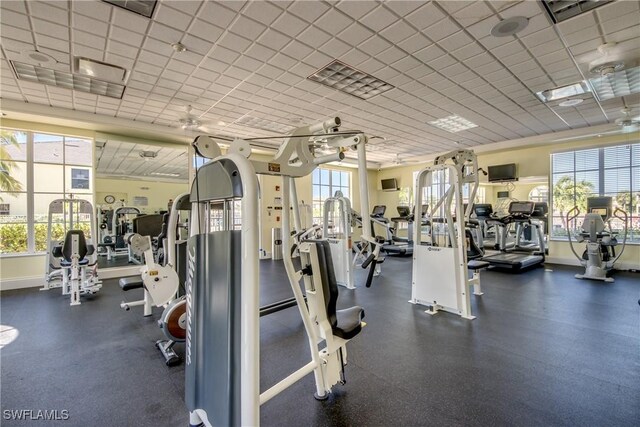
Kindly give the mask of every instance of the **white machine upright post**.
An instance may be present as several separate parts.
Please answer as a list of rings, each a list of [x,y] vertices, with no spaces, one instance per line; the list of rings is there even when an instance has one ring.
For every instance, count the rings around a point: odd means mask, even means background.
[[[436,158],[434,165],[425,168],[419,172],[415,184],[414,194],[415,200],[415,217],[420,219],[422,206],[425,203],[429,208],[426,215],[428,232],[424,234],[421,226],[414,227],[414,245],[412,279],[412,296],[411,303],[425,305],[431,307],[426,313],[434,314],[439,310],[451,312],[468,319],[475,319],[471,312],[470,287],[477,285],[476,293],[481,294],[479,276],[468,280],[467,263],[467,245],[465,224],[471,213],[478,183],[476,155],[469,150],[458,150]],[[463,215],[463,184],[469,185],[469,203]],[[457,213],[454,219],[453,212]]]
[[[323,238],[327,239],[330,245],[336,278],[337,283],[349,289],[355,289],[354,275],[351,257],[351,204],[348,198],[344,197],[339,190],[334,196],[326,199],[324,204],[323,219]]]

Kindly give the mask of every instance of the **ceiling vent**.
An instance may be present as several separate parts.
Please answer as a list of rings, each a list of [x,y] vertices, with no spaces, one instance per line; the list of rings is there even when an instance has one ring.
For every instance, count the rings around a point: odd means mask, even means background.
[[[450,116],[432,121],[429,121],[428,124],[434,126],[451,133],[455,133],[477,127],[477,124],[457,115],[450,115]]]
[[[154,151],[148,150],[144,150],[139,152],[139,156],[145,159],[152,159],[157,157],[158,153]]]
[[[554,23],[558,23],[579,15],[592,10],[596,8],[612,2],[614,0],[540,0],[548,14]]]
[[[122,98],[125,86],[121,84],[112,83],[96,79],[88,76],[76,75],[72,73],[14,61],[10,61],[14,71],[18,79],[32,82],[75,90],[88,93],[120,99]]]
[[[588,80],[600,100],[605,101],[609,99],[632,95],[640,92],[640,67],[634,67],[614,72]]]
[[[394,86],[364,72],[358,70],[338,60],[335,60],[326,66],[320,69],[308,77],[308,79],[325,85],[357,97],[364,100],[383,93],[394,88]]]
[[[124,83],[127,70],[121,67],[103,62],[81,57],[74,57],[74,69],[75,73],[84,75],[101,80],[116,83]]]
[[[130,11],[148,18],[151,18],[155,9],[157,1],[155,0],[102,0],[105,2],[110,4]]]

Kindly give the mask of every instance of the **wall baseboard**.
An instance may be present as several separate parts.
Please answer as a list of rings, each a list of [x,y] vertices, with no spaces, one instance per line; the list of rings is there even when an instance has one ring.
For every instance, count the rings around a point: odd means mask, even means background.
[[[45,281],[43,276],[32,276],[34,277],[15,278],[7,280],[3,279],[0,284],[0,291],[19,289],[37,287],[41,287],[45,285]]]
[[[31,277],[27,277],[7,279],[2,279],[0,282],[0,291],[30,288],[37,287],[43,287],[45,283],[44,276],[33,276]],[[140,266],[129,266],[125,267],[118,267],[99,270],[99,276],[101,280],[117,278],[128,276],[135,276],[140,274]]]
[[[581,267],[581,264],[575,257],[571,258],[561,258],[557,257],[547,256],[545,262],[552,264],[566,265],[571,266]],[[640,264],[635,264],[628,262],[617,262],[614,269],[623,271],[632,269],[636,269],[636,270],[640,268]]]

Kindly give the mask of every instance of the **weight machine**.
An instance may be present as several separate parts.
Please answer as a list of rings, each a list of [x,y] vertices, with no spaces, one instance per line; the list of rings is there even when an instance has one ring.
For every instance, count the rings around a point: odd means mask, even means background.
[[[80,294],[94,294],[103,286],[98,276],[95,248],[91,241],[87,239],[79,225],[83,223],[89,224],[90,238],[94,238],[96,234],[93,208],[89,200],[77,199],[70,194],[69,198],[56,199],[49,203],[47,226],[45,268],[45,284],[41,290],[48,290],[60,287],[63,295],[70,295],[71,305],[80,305]],[[62,224],[64,239],[54,238],[54,224]],[[60,220],[54,221],[54,216],[61,216]]]
[[[340,118],[334,118],[318,124],[298,128],[289,135],[271,160],[266,162],[248,160],[251,150],[249,141],[230,140],[229,152],[222,156],[218,144],[209,137],[199,137],[193,143],[198,152],[214,159],[198,169],[191,190],[192,211],[188,255],[186,337],[186,404],[190,410],[190,425],[259,425],[259,407],[310,373],[314,374],[317,399],[326,399],[336,383],[344,383],[344,366],[346,362],[346,343],[360,332],[364,314],[360,306],[336,311],[338,292],[329,244],[324,240],[302,240],[309,230],[302,230],[294,178],[310,174],[317,165],[343,159],[346,150],[354,146],[358,153],[363,211],[368,211],[365,144],[367,138],[360,132],[339,132]],[[287,213],[282,216],[284,264],[308,338],[312,361],[260,394],[259,379],[259,256],[258,189],[256,173],[282,176],[282,211],[288,213],[293,206],[293,225]],[[242,225],[234,227],[233,222],[225,221],[221,230],[212,229],[209,215],[215,205],[222,206],[227,213],[238,205],[242,215]],[[371,237],[370,227],[365,224],[363,240],[374,246],[368,264],[373,271],[380,248]],[[299,253],[301,269],[297,270],[291,258],[295,249]],[[332,148],[333,154],[319,154],[319,145]],[[299,283],[302,278],[306,293],[306,303]]]
[[[140,264],[141,263],[130,249],[127,237],[134,233],[133,226],[133,219],[142,213],[137,207],[125,206],[120,206],[111,210],[101,211],[101,220],[100,227],[102,231],[102,238],[97,247],[105,249],[106,253],[102,252],[101,255],[105,255],[109,261],[116,257],[127,256],[130,263]]]
[[[587,199],[587,212],[578,233],[578,243],[586,242],[586,248],[581,257],[575,250],[570,230],[567,232],[571,250],[585,269],[585,274],[576,274],[575,278],[582,279],[600,280],[607,282],[614,282],[613,278],[607,276],[624,251],[626,244],[628,225],[628,216],[626,212],[618,208],[612,213],[612,197],[593,197]],[[624,235],[621,251],[616,255],[615,249],[618,244],[616,234],[611,227],[611,220],[615,217],[624,223]],[[567,228],[580,214],[580,209],[576,206],[566,214]]]
[[[482,261],[468,261],[468,251],[473,235],[465,229],[472,210],[472,202],[463,211],[463,186],[468,185],[469,200],[474,200],[478,185],[478,169],[476,155],[470,150],[456,150],[436,158],[433,165],[426,167],[419,172],[415,184],[415,217],[419,218],[424,205],[428,205],[425,215],[425,226],[414,226],[413,240],[414,244],[412,278],[412,296],[411,303],[429,306],[428,314],[435,314],[440,310],[457,314],[467,319],[475,319],[471,312],[470,287],[474,287],[474,294],[482,295],[478,271],[490,265]],[[473,270],[473,277],[468,279],[468,270]],[[462,214],[454,215],[454,211]]]
[[[349,289],[355,289],[354,272],[354,262],[352,262],[352,242],[351,237],[352,217],[351,204],[349,199],[345,197],[339,190],[334,196],[326,199],[324,203],[323,220],[323,230],[322,237],[327,240],[331,249],[331,254],[337,283]]]

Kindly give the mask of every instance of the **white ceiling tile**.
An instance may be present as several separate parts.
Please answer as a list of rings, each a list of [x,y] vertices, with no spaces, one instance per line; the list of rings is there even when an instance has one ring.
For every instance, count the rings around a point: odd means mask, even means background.
[[[431,42],[421,33],[417,33],[412,36],[405,39],[397,44],[400,48],[411,54],[420,50],[431,44]]]
[[[601,37],[600,32],[597,27],[588,27],[583,30],[572,33],[564,36],[564,39],[569,46],[575,45],[583,42],[595,39],[599,39]]]
[[[176,29],[182,31],[187,29],[193,18],[191,15],[182,12],[176,9],[169,7],[161,2],[156,4],[156,10],[154,13],[154,20]]]
[[[282,33],[294,38],[309,25],[304,21],[294,15],[290,13],[284,13],[270,26]]]
[[[469,5],[453,13],[452,15],[455,20],[463,26],[466,27],[477,23],[483,20],[488,17],[493,15],[493,11],[489,8],[486,2],[480,1],[475,1]]]
[[[202,20],[196,19],[191,25],[188,30],[188,33],[201,39],[209,41],[212,43],[218,40],[220,36],[224,31],[223,29]],[[172,43],[176,41],[176,34],[174,33],[169,37],[161,39],[167,43]],[[168,42],[165,40],[173,40],[172,42]]]
[[[607,21],[601,23],[603,30],[607,33],[612,33],[616,32],[632,27],[637,27],[640,20],[640,13],[635,12]]]
[[[236,34],[254,41],[266,28],[266,26],[244,16],[239,16],[229,29]]]
[[[329,6],[321,2],[299,2],[293,1],[287,10],[310,23],[313,23],[329,9]]]
[[[342,0],[336,7],[354,19],[359,20],[363,16],[369,12],[376,7],[376,3],[372,2],[358,1]]]
[[[446,16],[439,8],[432,3],[426,3],[418,9],[413,12],[405,17],[407,21],[420,30],[426,28],[442,19]]]
[[[134,59],[137,57],[139,50],[131,46],[120,43],[116,41],[110,41],[108,47],[108,52],[112,53],[132,59]]]
[[[244,53],[252,58],[257,59],[263,62],[267,61],[271,56],[275,55],[276,51],[272,49],[266,47],[259,44],[254,44],[247,49]]]
[[[68,14],[66,7],[68,3],[66,2],[61,2],[47,3],[39,1],[29,1],[28,3],[30,12],[32,16],[57,23],[66,27],[69,25]]]
[[[391,12],[382,6],[379,6],[370,12],[365,16],[359,20],[362,24],[376,32],[378,32],[393,24],[397,22],[396,16]]]
[[[371,31],[359,23],[355,22],[347,28],[338,34],[338,37],[351,45],[356,46],[373,35]]]
[[[377,55],[376,54],[376,58],[386,64],[390,64],[402,58],[406,57],[406,54],[401,50],[394,46],[392,46],[384,51]]]
[[[30,24],[28,19],[26,15],[9,10],[4,9],[4,4],[7,2],[3,2],[2,6],[3,6],[2,12],[0,14],[0,21],[3,27],[8,25],[25,29],[30,31]]]
[[[436,42],[445,38],[459,31],[458,25],[454,23],[452,19],[447,17],[423,30],[426,35],[432,40]]]
[[[486,56],[486,51],[479,44],[475,42],[471,42],[460,48],[450,53],[459,60],[463,61],[473,57],[480,56]]]
[[[393,0],[395,1],[385,2],[383,6],[392,11],[399,16],[403,17],[407,15],[422,5],[422,2],[411,0]]]
[[[434,44],[431,45],[415,53],[414,52],[414,56],[422,61],[423,63],[428,64],[432,61],[443,56],[446,52],[438,46]]]
[[[151,28],[149,34],[152,37],[158,40],[168,43],[172,43],[180,41],[184,33],[175,29],[166,26],[157,22],[152,22]],[[115,31],[113,35],[121,33],[119,31]],[[142,40],[142,36],[140,36],[140,43]],[[129,44],[134,44],[130,42]],[[126,41],[120,40],[124,42]]]
[[[441,56],[434,60],[426,64],[437,70],[441,70],[457,62],[458,62],[455,58],[450,55],[446,54],[442,56]]]
[[[138,33],[145,33],[151,21],[151,20],[145,17],[118,7],[112,7],[111,24],[124,29]],[[108,21],[109,14],[92,14],[84,13],[94,18],[103,17],[99,19],[107,19]],[[76,3],[86,3],[83,1],[78,2],[74,2],[74,9]]]
[[[313,67],[318,68],[325,66],[330,62],[333,58],[318,51],[311,52],[311,54],[304,58],[303,62]]]
[[[106,53],[104,58],[105,62],[124,68],[127,70],[131,70],[134,65],[134,60],[132,59],[115,54],[110,53]]]
[[[60,51],[69,51],[69,42],[54,38],[45,36],[37,35],[36,40],[38,47],[39,48],[43,47],[52,49]],[[101,51],[97,50],[98,54],[92,56],[98,59],[101,55]],[[91,49],[95,51],[95,49]]]
[[[162,4],[166,5],[183,12],[191,15],[195,15],[195,13],[199,8],[203,2],[202,0],[162,0]]]
[[[408,26],[402,21],[398,21],[380,32],[380,34],[386,38],[393,43],[397,43],[415,34],[415,30]]]
[[[339,58],[340,57],[351,50],[351,46],[347,44],[336,38],[333,38],[323,45],[319,50],[324,53],[335,58]]]
[[[520,38],[526,46],[530,48],[545,43],[559,39],[553,28],[547,28],[529,35],[521,37]]]
[[[138,58],[140,61],[148,63],[158,67],[165,67],[169,60],[169,57],[165,55],[160,55],[143,49],[140,53]]]
[[[99,49],[104,49],[106,42],[106,38],[97,36],[93,34],[88,33],[76,30],[73,31],[74,43],[80,44],[94,48]]]
[[[198,16],[200,18],[219,27],[227,28],[236,16],[236,12],[225,7],[220,2],[214,1],[206,1]],[[248,13],[246,14],[249,16],[254,17],[254,19],[260,20]]]
[[[605,42],[609,43],[610,42],[622,43],[627,41],[631,41],[635,43],[634,39],[640,38],[640,26],[636,26],[610,34],[606,34],[604,38]]]
[[[572,18],[561,22],[557,24],[558,27],[563,34],[569,34],[573,32],[579,31],[583,29],[588,27],[592,27],[597,25],[594,13],[585,13]]]
[[[34,29],[37,33],[51,37],[54,37],[63,40],[69,40],[69,27],[55,24],[50,22],[34,18],[32,20],[34,27]]]
[[[227,32],[218,40],[217,45],[225,47],[236,52],[242,52],[251,45],[251,41],[242,37],[241,37],[229,32]]]
[[[253,1],[249,3],[244,11],[245,15],[268,26],[272,24],[281,13],[283,13],[282,9],[279,8],[267,2],[263,1]]]
[[[449,52],[456,50],[469,44],[473,41],[464,31],[459,31],[437,42],[443,48]]]
[[[285,35],[282,34],[274,30],[268,29],[259,37],[258,42],[263,45],[269,48],[273,49],[277,51],[283,48],[291,39]]]
[[[296,39],[312,47],[317,48],[321,46],[333,37],[313,26],[309,26],[309,27],[296,37]]]
[[[0,35],[2,38],[3,45],[7,39],[12,39],[24,42],[33,42],[33,36],[31,32],[20,28],[14,27],[7,25],[2,25],[2,31]]]
[[[544,12],[542,4],[536,1],[522,1],[500,13],[503,18],[507,18],[517,16],[523,16],[529,18]]]
[[[73,14],[73,27],[83,31],[91,33],[101,37],[106,37],[108,29],[108,23],[103,21],[87,17],[83,15],[77,14]]]
[[[1,5],[2,10],[9,10],[20,13],[24,14],[28,14],[27,13],[24,1],[9,1],[5,2],[2,2]]]
[[[280,50],[282,52],[293,58],[298,59],[304,58],[313,52],[313,49],[295,40],[290,42],[287,46]]]
[[[141,34],[124,29],[119,29],[116,31],[110,31],[110,37],[115,40],[136,47],[142,46],[143,37]]]

